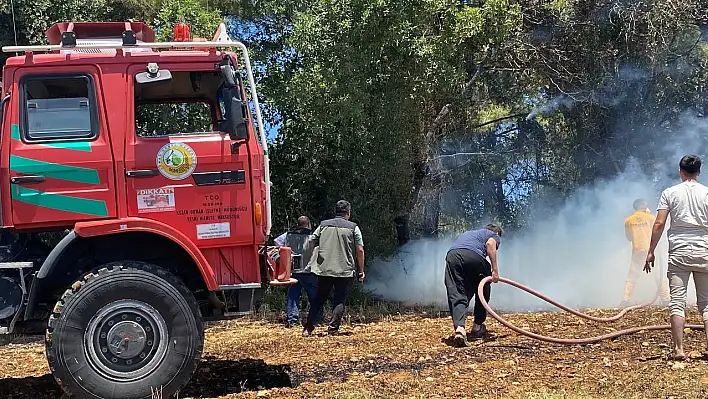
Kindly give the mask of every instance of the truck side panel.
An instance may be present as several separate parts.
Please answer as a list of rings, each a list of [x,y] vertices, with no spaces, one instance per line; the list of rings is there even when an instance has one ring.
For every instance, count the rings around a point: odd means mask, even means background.
[[[10,141],[9,169],[12,222],[16,228],[33,228],[65,222],[70,225],[77,221],[116,218],[114,164],[104,110],[105,106],[101,92],[102,78],[99,70],[94,65],[76,65],[69,67],[42,68],[37,66],[16,69],[12,92],[14,93],[8,108]]]
[[[211,265],[219,285],[228,285],[259,282],[259,267],[256,246],[254,242],[254,201],[251,182],[250,149],[247,142],[232,148],[232,142],[228,135],[218,131],[216,124],[220,113],[214,83],[214,63],[174,63],[163,62],[158,67],[171,71],[172,81],[141,86],[136,83],[135,74],[146,71],[144,63],[132,65],[124,76],[131,95],[126,112],[126,144],[125,157],[128,217],[147,218],[168,224],[182,233],[198,246]],[[171,115],[171,120],[164,125],[154,126],[144,116],[154,114]],[[210,126],[204,126],[195,120],[209,119]],[[210,87],[209,92],[201,93],[199,87]]]
[[[129,101],[132,104],[128,90],[125,86],[125,75],[128,67],[125,64],[107,63],[98,65],[102,70],[103,86],[100,88],[103,95],[107,111],[112,117],[105,117],[111,134],[111,144],[114,157],[115,176],[116,184],[117,212],[118,218],[123,218],[128,217],[126,187],[125,162],[125,136],[127,128],[125,118],[117,116],[126,114]]]
[[[2,156],[0,160],[0,183],[2,186],[0,202],[1,222],[3,228],[13,227],[12,212],[12,207],[5,204],[11,204],[11,192],[8,188],[10,187],[10,176],[9,167],[10,151],[1,151]],[[11,116],[12,110],[9,99],[3,104],[1,125],[0,148],[4,149],[9,148],[12,140],[11,134],[12,130]],[[3,89],[3,99],[10,94],[16,89],[13,85],[15,68],[5,66],[3,69],[2,79]]]
[[[220,285],[236,285],[260,282],[259,267],[257,260],[257,252],[255,246],[241,246],[218,248],[208,248],[203,250],[204,256],[212,267],[218,280]]]

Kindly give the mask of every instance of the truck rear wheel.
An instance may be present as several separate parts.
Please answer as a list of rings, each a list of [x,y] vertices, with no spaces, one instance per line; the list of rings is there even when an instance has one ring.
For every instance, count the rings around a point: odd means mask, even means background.
[[[172,397],[189,381],[197,367],[203,347],[203,321],[195,297],[176,276],[156,266],[139,262],[116,262],[104,266],[73,284],[57,303],[50,318],[46,336],[46,352],[49,365],[56,380],[68,394],[78,398],[111,398],[134,399],[150,398],[153,391],[161,391],[164,398]]]

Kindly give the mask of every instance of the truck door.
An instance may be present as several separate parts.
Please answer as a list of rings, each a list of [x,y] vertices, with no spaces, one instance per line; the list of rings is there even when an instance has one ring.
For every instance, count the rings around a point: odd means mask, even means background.
[[[129,107],[129,129],[135,129],[127,134],[126,165],[129,216],[148,218],[166,223],[180,231],[202,248],[231,247],[232,252],[216,254],[220,257],[231,257],[235,246],[253,246],[254,226],[252,215],[253,200],[250,188],[250,173],[248,151],[245,145],[233,154],[229,136],[218,131],[219,102],[217,94],[222,78],[215,72],[213,63],[160,64],[158,68],[170,70],[171,77],[169,81],[143,84],[136,82],[136,75],[146,71],[145,64],[129,68],[128,79],[134,93],[133,105]]]
[[[8,108],[11,122],[10,174],[13,224],[17,227],[28,227],[36,225],[68,225],[78,221],[116,217],[114,165],[101,94],[101,77],[98,69],[92,66],[53,68],[50,72],[36,66],[30,69],[19,69],[16,76],[11,107]]]

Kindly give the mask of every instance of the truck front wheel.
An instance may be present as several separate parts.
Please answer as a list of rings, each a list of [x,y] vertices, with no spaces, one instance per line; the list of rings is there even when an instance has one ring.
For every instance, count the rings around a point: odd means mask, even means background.
[[[203,347],[203,321],[195,297],[176,276],[156,266],[139,262],[117,262],[105,265],[72,285],[57,303],[50,318],[46,336],[46,352],[49,365],[56,380],[68,394],[78,398],[111,398],[134,399],[150,398],[155,391],[160,392],[164,398],[172,397],[187,383],[197,368]]]

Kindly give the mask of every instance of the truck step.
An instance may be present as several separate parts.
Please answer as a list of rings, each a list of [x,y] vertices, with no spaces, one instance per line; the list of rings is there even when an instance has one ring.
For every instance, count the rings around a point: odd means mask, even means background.
[[[0,262],[0,269],[20,269],[31,268],[34,266],[33,262]]]
[[[240,317],[252,314],[254,312],[250,311],[245,311],[241,312],[225,312],[223,313],[223,317],[227,318],[232,317]]]

